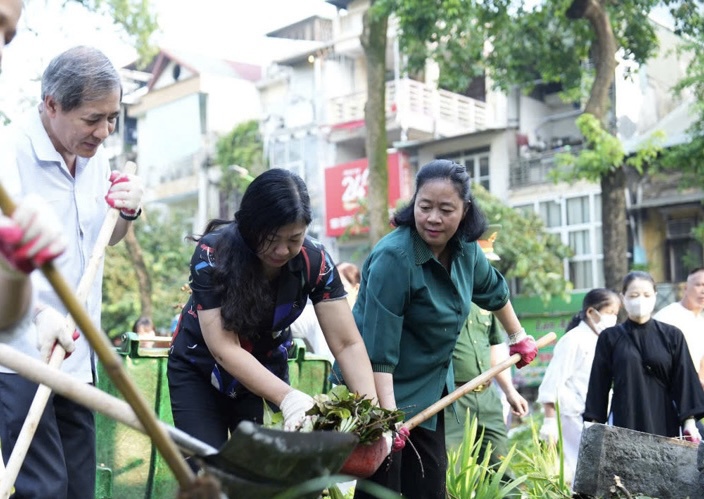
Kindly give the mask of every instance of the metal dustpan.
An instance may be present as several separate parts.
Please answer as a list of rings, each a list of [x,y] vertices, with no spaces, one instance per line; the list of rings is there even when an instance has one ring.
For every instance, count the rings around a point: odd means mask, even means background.
[[[315,478],[327,476],[337,473],[341,468],[358,443],[358,438],[355,434],[327,431],[318,431],[310,433],[296,432],[288,432],[266,428],[249,421],[244,421],[239,424],[229,440],[214,454],[197,457],[209,468],[214,468],[253,482],[261,482],[291,486]]]
[[[355,434],[324,431],[309,433],[287,432],[265,428],[248,421],[243,421],[238,426],[228,441],[217,453],[204,456],[195,456],[203,465],[206,471],[219,479],[223,492],[229,497],[253,499],[270,499],[275,496],[309,480],[336,474],[342,467],[358,443],[358,439]],[[322,490],[300,497],[304,498],[318,498]]]

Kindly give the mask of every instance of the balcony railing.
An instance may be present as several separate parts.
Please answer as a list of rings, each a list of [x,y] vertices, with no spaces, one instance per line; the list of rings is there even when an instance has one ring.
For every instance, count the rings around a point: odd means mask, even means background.
[[[439,90],[411,79],[403,79],[398,82],[392,81],[386,83],[386,118],[395,117],[400,127],[413,128],[439,136],[446,136],[472,132],[485,129],[487,125],[486,103],[444,90]],[[328,124],[332,126],[364,120],[364,108],[367,98],[367,91],[363,91],[334,98],[328,101],[327,114]]]

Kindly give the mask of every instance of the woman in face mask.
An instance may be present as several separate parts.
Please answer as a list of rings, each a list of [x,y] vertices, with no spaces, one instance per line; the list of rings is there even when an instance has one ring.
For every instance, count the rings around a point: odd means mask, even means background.
[[[625,277],[621,296],[628,318],[624,323],[604,331],[598,339],[588,389],[584,420],[603,423],[608,419],[608,392],[613,383],[613,397],[611,403],[613,425],[654,434],[671,437],[683,436],[689,441],[700,442],[701,436],[694,422],[704,416],[704,393],[691,360],[683,334],[679,329],[651,318],[655,306],[656,292],[654,280],[647,272],[633,271]]]
[[[604,330],[615,325],[621,302],[617,293],[606,288],[597,288],[590,291],[585,295],[580,312],[574,316],[566,328],[566,332],[555,345],[552,358],[541,383],[537,400],[544,405],[545,418],[539,433],[540,439],[552,444],[557,443],[558,435],[557,414],[555,404],[559,403],[565,461],[565,470],[571,480],[575,473],[583,423],[582,414],[584,410],[590,373],[598,336]]]

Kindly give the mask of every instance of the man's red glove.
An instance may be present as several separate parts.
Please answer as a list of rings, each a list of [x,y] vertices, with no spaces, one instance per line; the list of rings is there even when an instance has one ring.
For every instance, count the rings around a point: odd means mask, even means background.
[[[136,219],[139,215],[141,202],[144,190],[140,177],[132,174],[115,171],[112,171],[110,177],[111,186],[105,198],[106,202],[113,208],[120,209],[123,217],[129,220]]]
[[[532,362],[537,355],[538,349],[534,338],[526,334],[523,328],[519,332],[509,335],[510,356],[517,353],[521,356],[521,360],[517,362],[516,366],[520,369]]]

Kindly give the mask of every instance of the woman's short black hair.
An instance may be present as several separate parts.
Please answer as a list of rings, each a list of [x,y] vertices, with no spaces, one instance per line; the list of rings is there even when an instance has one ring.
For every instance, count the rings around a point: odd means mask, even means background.
[[[449,160],[437,159],[423,166],[416,175],[416,188],[410,203],[396,212],[393,221],[396,226],[409,226],[414,229],[415,225],[414,207],[418,192],[426,182],[437,180],[449,180],[454,186],[459,196],[463,200],[466,211],[464,216],[460,223],[455,236],[467,241],[476,241],[484,233],[488,226],[486,219],[474,200],[471,191],[471,178],[464,166]]]

